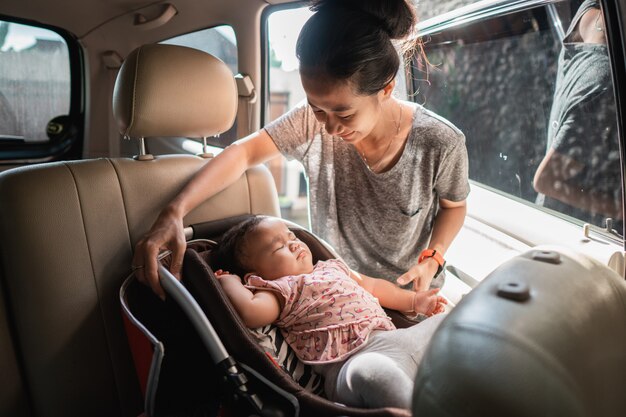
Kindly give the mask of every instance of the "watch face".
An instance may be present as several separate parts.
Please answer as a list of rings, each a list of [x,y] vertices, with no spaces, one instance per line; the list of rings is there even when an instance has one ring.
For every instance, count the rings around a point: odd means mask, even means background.
[[[438,276],[444,272],[445,262],[444,265],[439,265],[438,269],[433,278],[433,279],[438,277]]]
[[[437,272],[433,278],[431,282],[430,287],[431,289],[436,288],[442,288],[445,283],[446,277],[446,272],[443,268]]]

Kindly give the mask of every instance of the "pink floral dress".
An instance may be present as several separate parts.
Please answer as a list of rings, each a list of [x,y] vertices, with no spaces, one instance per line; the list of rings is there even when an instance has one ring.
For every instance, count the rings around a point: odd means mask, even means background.
[[[377,299],[350,278],[348,267],[340,260],[333,259],[326,261],[320,261],[316,264],[312,273],[282,277],[272,281],[267,281],[258,276],[250,275],[247,280],[247,287],[253,290],[269,290],[278,294],[284,306],[278,319],[275,323],[281,330],[287,342],[304,363],[315,364],[329,363],[343,360],[365,345],[372,330],[393,330],[395,327],[380,305]]]

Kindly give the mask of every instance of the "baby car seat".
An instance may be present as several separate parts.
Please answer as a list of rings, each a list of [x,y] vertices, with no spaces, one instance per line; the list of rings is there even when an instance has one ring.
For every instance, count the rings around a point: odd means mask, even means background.
[[[211,268],[211,251],[225,231],[249,216],[245,215],[192,226],[194,240],[189,242],[185,255],[181,283],[166,270],[169,258],[165,257],[160,268],[162,285],[168,295],[164,302],[157,298],[147,286],[137,283],[131,275],[122,287],[120,296],[129,324],[136,326],[149,339],[148,350],[144,342],[143,353],[138,343],[131,343],[138,359],[152,357],[152,364],[139,364],[138,374],[143,377],[146,394],[146,408],[148,416],[183,415],[215,415],[219,412],[237,416],[257,415],[278,416],[334,416],[409,417],[410,411],[395,408],[367,409],[348,407],[331,402],[320,395],[321,380],[296,359],[277,332],[267,328],[251,330],[246,328],[223,291]],[[315,260],[324,260],[335,256],[331,249],[308,231],[294,224],[286,222],[298,237],[309,246]],[[399,328],[414,324],[399,313],[387,311]],[[270,345],[277,343],[275,352],[259,339],[268,334],[272,335]]]

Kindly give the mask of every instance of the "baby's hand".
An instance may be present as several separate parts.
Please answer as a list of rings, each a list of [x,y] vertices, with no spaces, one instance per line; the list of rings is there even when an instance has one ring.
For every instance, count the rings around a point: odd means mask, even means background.
[[[221,283],[226,280],[235,280],[241,283],[241,279],[239,276],[231,274],[230,273],[229,271],[224,271],[221,269],[217,269],[219,270],[214,271],[214,273],[216,277]]]
[[[448,304],[447,300],[443,297],[439,296],[437,296],[437,304],[432,314],[428,315],[430,316],[438,314],[443,313],[446,311],[446,305]]]
[[[413,312],[423,314],[430,316],[444,312],[447,302],[446,298],[436,295],[441,289],[438,288],[425,291],[419,291],[415,293],[413,301]]]

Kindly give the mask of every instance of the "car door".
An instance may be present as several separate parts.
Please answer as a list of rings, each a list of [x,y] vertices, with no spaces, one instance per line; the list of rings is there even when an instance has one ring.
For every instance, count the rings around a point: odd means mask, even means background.
[[[82,92],[82,62],[81,51],[75,38],[62,29],[0,16],[0,170],[23,165],[65,159],[76,159],[81,157],[83,124]]]

